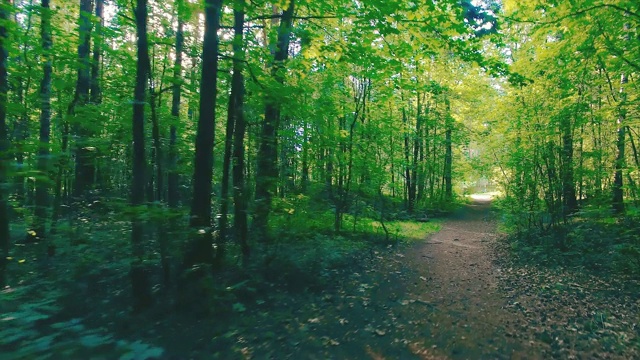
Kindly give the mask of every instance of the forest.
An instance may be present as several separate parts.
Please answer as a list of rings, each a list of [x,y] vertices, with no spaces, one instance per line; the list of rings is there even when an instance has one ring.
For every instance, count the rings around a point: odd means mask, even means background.
[[[0,359],[373,359],[592,358],[625,359],[640,357],[640,4],[635,0],[272,0],[0,0]]]

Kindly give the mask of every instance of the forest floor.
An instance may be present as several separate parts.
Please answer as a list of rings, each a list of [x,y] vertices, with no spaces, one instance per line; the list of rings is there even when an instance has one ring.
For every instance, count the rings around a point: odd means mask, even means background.
[[[412,246],[374,252],[371,259],[330,290],[293,296],[274,294],[242,314],[246,324],[235,324],[216,336],[201,349],[190,353],[196,359],[205,352],[213,358],[300,359],[520,359],[555,358],[575,359],[614,358],[640,358],[640,300],[636,292],[626,290],[625,283],[566,269],[530,268],[511,259],[500,234],[488,199],[476,199],[444,221],[441,231]],[[185,356],[189,349],[173,348]]]
[[[637,279],[590,272],[584,269],[528,263],[518,259],[505,235],[498,231],[497,213],[491,207],[490,198],[476,197],[471,203],[460,208],[441,221],[440,231],[410,244],[372,247],[349,265],[331,272],[323,286],[290,288],[290,284],[266,283],[250,279],[199,298],[218,299],[212,314],[195,314],[186,303],[178,312],[172,301],[158,304],[150,312],[134,315],[126,310],[129,298],[125,293],[98,282],[85,291],[56,300],[43,296],[26,303],[18,294],[20,287],[2,291],[0,309],[0,359],[203,359],[528,359],[551,358],[574,359],[640,359],[640,286]],[[47,286],[37,284],[23,289],[34,297],[37,293],[48,294],[58,287],[55,282]]]

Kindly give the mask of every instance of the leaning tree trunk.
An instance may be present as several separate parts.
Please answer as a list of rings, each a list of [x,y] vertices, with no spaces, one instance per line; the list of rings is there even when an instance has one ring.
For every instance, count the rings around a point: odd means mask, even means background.
[[[149,54],[147,34],[147,0],[138,0],[135,12],[137,39],[137,53],[136,78],[134,94],[133,115],[133,170],[131,194],[131,204],[133,208],[143,206],[145,191],[145,169],[147,165],[145,159],[145,137],[144,124],[145,120],[146,84],[149,71]],[[140,311],[150,306],[152,300],[147,272],[144,265],[144,246],[143,239],[144,235],[143,220],[135,215],[132,221],[132,232],[131,239],[133,251],[133,259],[131,269],[131,277],[133,297],[133,305],[134,311]]]
[[[184,261],[185,268],[189,268],[197,264],[213,264],[211,218],[212,204],[213,146],[214,148],[215,131],[218,66],[218,54],[219,44],[218,31],[220,27],[220,17],[222,5],[222,0],[205,0],[205,23],[200,91],[199,115],[196,138],[193,183],[193,194],[190,217],[190,225],[196,232],[185,254]]]
[[[11,4],[9,0],[3,0],[0,4],[0,185],[6,184],[8,179],[8,169],[10,160],[7,155],[10,147],[9,137],[6,119],[7,117],[7,95],[9,86],[8,81],[7,67],[8,53],[7,46],[8,34],[7,27],[9,19],[8,9]],[[0,288],[4,288],[7,282],[6,277],[6,270],[9,257],[10,238],[8,198],[8,188],[5,186],[0,186]]]

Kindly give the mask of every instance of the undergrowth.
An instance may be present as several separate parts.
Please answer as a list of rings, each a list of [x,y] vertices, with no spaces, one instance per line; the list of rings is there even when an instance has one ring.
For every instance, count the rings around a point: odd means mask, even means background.
[[[197,293],[186,292],[181,287],[180,269],[183,249],[188,239],[185,214],[168,214],[160,208],[146,213],[147,247],[145,261],[156,301],[153,311],[145,315],[151,320],[137,324],[131,321],[129,305],[131,296],[128,272],[131,260],[130,223],[118,203],[100,203],[101,209],[83,208],[60,221],[56,235],[46,240],[56,248],[54,257],[46,257],[47,243],[19,243],[14,246],[10,263],[11,285],[0,292],[0,353],[7,354],[3,359],[42,358],[49,356],[80,358],[109,354],[108,358],[135,359],[149,359],[161,356],[163,349],[152,344],[153,336],[139,336],[144,329],[142,323],[169,323],[192,311],[197,302],[219,318],[231,319],[277,294],[299,294],[320,292],[338,282],[351,271],[374,259],[373,254],[384,248],[422,239],[439,228],[439,221],[417,222],[406,215],[399,204],[389,200],[383,214],[374,206],[362,202],[357,210],[344,215],[342,232],[334,232],[334,211],[326,205],[303,195],[276,201],[270,221],[271,241],[263,247],[254,238],[251,243],[254,250],[249,267],[242,266],[239,245],[227,242],[227,254],[223,268],[203,278]],[[160,241],[164,237],[170,239],[164,251],[169,254],[171,276],[168,283],[163,282]],[[15,221],[12,225],[15,239],[22,239],[25,226]],[[174,229],[168,228],[168,216],[172,216]],[[414,216],[423,220],[424,214]]]
[[[617,275],[624,275],[640,278],[640,217],[633,211],[629,211],[625,217],[613,217],[608,209],[588,207],[575,214],[565,222],[555,226],[546,227],[538,227],[518,232],[514,232],[506,239],[518,259],[524,262],[554,266],[573,267],[602,274]]]

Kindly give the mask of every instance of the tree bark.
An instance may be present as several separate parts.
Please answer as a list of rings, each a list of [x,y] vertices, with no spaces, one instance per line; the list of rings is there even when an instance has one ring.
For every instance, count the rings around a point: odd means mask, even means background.
[[[218,61],[219,38],[218,34],[222,4],[222,0],[205,0],[205,23],[200,91],[199,115],[196,138],[195,151],[193,185],[193,194],[190,217],[190,225],[197,232],[185,254],[184,265],[189,268],[197,264],[213,264],[211,217],[212,206],[211,202],[212,198],[213,154],[214,147],[217,93]]]
[[[137,42],[137,53],[136,78],[134,96],[132,129],[133,133],[133,170],[131,194],[131,204],[133,208],[143,206],[145,190],[145,134],[144,129],[147,81],[149,72],[149,53],[147,33],[147,0],[137,0],[137,6],[135,11]],[[133,298],[133,311],[139,311],[149,307],[152,300],[147,270],[144,265],[144,247],[143,240],[144,234],[143,221],[139,216],[135,215],[132,221],[132,232],[131,239],[133,251],[133,259],[131,269],[131,275]]]

